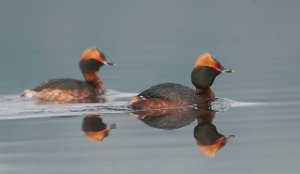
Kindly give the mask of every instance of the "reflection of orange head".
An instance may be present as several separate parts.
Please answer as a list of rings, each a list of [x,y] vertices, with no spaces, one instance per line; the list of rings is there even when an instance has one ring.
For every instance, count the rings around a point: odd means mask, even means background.
[[[92,141],[101,141],[106,137],[108,136],[108,130],[101,130],[103,131],[93,132],[89,131],[91,132],[85,132],[85,134],[86,138]]]
[[[198,148],[208,157],[212,158],[215,157],[218,150],[225,145],[226,141],[226,138],[224,137],[222,137],[218,139],[214,144],[210,145],[205,145],[197,143]]]
[[[216,128],[213,124],[209,123],[211,121],[200,119],[198,117],[198,124],[194,129],[194,137],[196,141],[198,147],[206,156],[211,157],[215,157],[216,154],[218,150],[224,146],[228,141],[229,140],[235,136],[233,135],[223,135],[218,132]]]
[[[83,119],[82,126],[82,131],[84,131],[86,138],[93,141],[101,141],[106,137],[108,136],[108,132],[109,130],[108,126],[104,123],[103,124],[102,118],[97,115],[89,115],[91,116],[87,116]]]

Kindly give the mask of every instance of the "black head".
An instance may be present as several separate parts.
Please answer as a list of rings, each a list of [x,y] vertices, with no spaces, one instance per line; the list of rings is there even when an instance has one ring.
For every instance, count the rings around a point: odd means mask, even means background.
[[[194,68],[191,74],[191,78],[192,84],[196,87],[201,89],[204,88],[209,88],[213,83],[215,79],[221,72],[216,70],[213,68],[206,66],[202,66],[204,67],[200,67]]]
[[[82,73],[95,72],[99,71],[100,67],[104,65],[103,63],[98,61],[94,59],[90,59],[88,60],[81,60],[79,64],[80,68],[82,72]]]

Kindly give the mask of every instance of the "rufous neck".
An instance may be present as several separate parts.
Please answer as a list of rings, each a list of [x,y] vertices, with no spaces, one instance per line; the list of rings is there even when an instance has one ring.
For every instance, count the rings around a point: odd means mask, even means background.
[[[83,73],[83,74],[85,81],[92,83],[96,86],[98,94],[99,95],[100,95],[104,94],[105,88],[105,87],[100,77],[101,76],[98,76],[96,72],[85,72],[87,73]]]
[[[200,99],[200,103],[205,103],[209,102],[215,98],[214,92],[210,89],[212,88],[196,88],[196,95],[198,95]]]

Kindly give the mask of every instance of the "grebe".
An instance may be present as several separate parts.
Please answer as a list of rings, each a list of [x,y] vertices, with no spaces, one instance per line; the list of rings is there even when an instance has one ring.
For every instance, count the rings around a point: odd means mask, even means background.
[[[79,62],[79,66],[84,77],[85,81],[81,81],[79,80],[66,78],[64,79],[54,79],[45,81],[35,88],[31,90],[26,90],[20,95],[27,98],[36,98],[45,101],[55,102],[62,103],[93,102],[97,102],[98,96],[104,94],[105,90],[105,87],[101,79],[97,74],[97,72],[101,66],[106,65],[113,65],[112,62],[107,61],[103,53],[97,48],[87,48],[83,53]]]
[[[213,83],[216,77],[221,73],[230,73],[234,70],[225,68],[209,53],[207,52],[200,55],[196,60],[191,74],[191,78],[192,84],[196,87],[196,91],[188,87],[184,86],[180,84],[172,83],[166,83],[160,84],[153,86],[134,97],[130,99],[129,104],[129,108],[136,110],[144,110],[182,106],[201,103],[207,103],[215,98],[214,92],[209,88]]]

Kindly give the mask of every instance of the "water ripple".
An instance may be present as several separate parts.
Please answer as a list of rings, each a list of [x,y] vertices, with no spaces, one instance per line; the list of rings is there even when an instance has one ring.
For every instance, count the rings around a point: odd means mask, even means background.
[[[128,109],[128,99],[137,93],[124,93],[112,90],[108,90],[107,94],[104,96],[107,102],[103,103],[91,103],[69,104],[60,104],[42,105],[38,105],[36,100],[26,100],[22,98],[17,95],[6,95],[0,96],[0,103],[2,107],[0,109],[0,120],[24,119],[33,118],[59,117],[72,116],[77,116],[89,114],[97,114],[99,113],[104,114],[127,113],[132,111]],[[211,103],[211,108],[216,111],[226,111],[233,107],[239,107],[254,106],[259,105],[262,103],[239,102],[232,100],[224,98],[218,98]],[[195,105],[185,106],[188,107],[195,107]],[[172,107],[167,109],[173,109]]]

